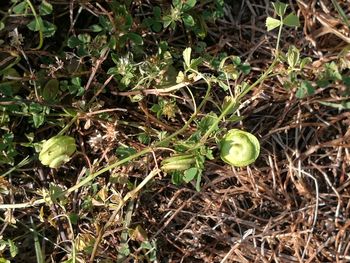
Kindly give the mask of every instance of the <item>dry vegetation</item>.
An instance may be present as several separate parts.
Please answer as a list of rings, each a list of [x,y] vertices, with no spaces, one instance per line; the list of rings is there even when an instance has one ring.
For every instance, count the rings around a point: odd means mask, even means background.
[[[137,140],[137,136],[144,130],[154,140],[156,132],[166,131],[170,134],[180,129],[192,114],[193,104],[186,86],[176,91],[159,94],[150,86],[139,92],[131,89],[120,90],[117,82],[107,72],[113,63],[109,52],[82,62],[83,68],[79,73],[86,93],[80,98],[66,96],[50,105],[52,115],[38,128],[27,128],[27,120],[19,113],[13,114],[2,135],[8,130],[14,132],[16,142],[28,141],[24,135],[33,131],[35,143],[56,135],[71,119],[62,113],[64,108],[85,109],[77,103],[86,102],[90,105],[69,128],[69,134],[75,137],[79,151],[70,162],[57,169],[51,169],[40,164],[33,149],[17,145],[16,165],[29,153],[35,157],[23,167],[0,164],[1,173],[12,172],[0,177],[1,226],[0,235],[5,240],[12,240],[19,250],[18,254],[11,260],[8,244],[1,255],[12,262],[37,262],[36,251],[41,251],[47,262],[63,262],[73,257],[79,262],[156,262],[350,262],[350,121],[349,102],[350,88],[346,80],[349,75],[350,41],[349,27],[330,0],[298,0],[289,2],[289,11],[294,11],[300,18],[301,26],[297,28],[284,27],[281,35],[280,50],[285,53],[292,44],[299,48],[301,57],[310,57],[312,62],[303,69],[303,78],[313,84],[314,93],[302,98],[296,97],[297,87],[285,87],[287,64],[278,63],[273,70],[273,75],[261,83],[245,96],[238,113],[246,118],[232,125],[228,122],[220,122],[221,129],[234,126],[251,132],[259,138],[261,145],[261,155],[255,163],[245,168],[233,168],[220,160],[214,139],[208,142],[216,158],[205,162],[200,191],[196,191],[194,182],[178,185],[173,184],[169,175],[158,171],[162,159],[174,148],[166,145],[104,173],[87,183],[72,189],[86,176],[123,158],[115,154],[118,146],[125,145],[139,152],[151,142]],[[265,23],[267,16],[273,16],[273,9],[269,1],[226,1],[223,16],[207,24],[206,53],[216,56],[223,52],[236,55],[251,65],[251,71],[243,79],[251,84],[272,64],[277,34],[274,30],[267,33]],[[105,1],[75,2],[52,1],[57,31],[53,38],[45,38],[43,48],[34,51],[35,43],[24,43],[16,48],[8,43],[8,33],[17,26],[26,39],[33,38],[37,44],[37,33],[21,28],[21,24],[27,23],[24,17],[6,20],[6,28],[0,32],[4,42],[0,50],[3,61],[11,56],[10,50],[19,52],[24,59],[16,66],[25,87],[33,84],[28,82],[45,65],[39,56],[54,57],[69,49],[58,50],[63,44],[60,39],[64,34],[76,34],[99,15],[114,16]],[[181,51],[188,46],[195,47],[200,38],[179,24],[175,30],[166,29],[154,34],[143,32],[144,28],[133,25],[144,38],[143,49],[150,54],[156,53],[160,40],[166,40],[176,58],[181,61]],[[168,6],[167,1],[135,1],[129,6],[136,24],[158,4],[164,11]],[[317,85],[331,61],[335,64],[344,81],[332,80],[323,88]],[[30,205],[44,196],[40,193],[50,188],[51,196],[67,189],[75,190],[53,202]],[[172,101],[166,114],[159,118],[151,109],[159,97]],[[197,102],[204,96],[205,82],[201,79],[189,86]],[[155,176],[135,194],[127,193],[153,171]],[[226,94],[220,87],[214,87],[212,100],[219,103]],[[70,73],[56,65],[55,78],[68,78]],[[25,101],[35,101],[45,106],[45,101],[37,99],[27,87]],[[350,17],[349,1],[337,1],[345,14]],[[213,104],[207,103],[201,110],[200,117],[215,109]],[[192,125],[178,139],[189,137],[197,127]],[[208,1],[198,1],[197,12],[203,12]],[[6,204],[29,204],[25,207],[6,206]],[[3,13],[10,5],[1,3]],[[34,248],[35,238],[39,240],[39,248]],[[210,72],[210,67],[202,67],[203,72]],[[141,94],[143,98],[138,101],[133,97]],[[6,100],[0,100],[0,106],[6,105]],[[146,240],[149,247],[142,247]],[[58,187],[52,190],[51,183]],[[34,6],[41,1],[33,1]]]

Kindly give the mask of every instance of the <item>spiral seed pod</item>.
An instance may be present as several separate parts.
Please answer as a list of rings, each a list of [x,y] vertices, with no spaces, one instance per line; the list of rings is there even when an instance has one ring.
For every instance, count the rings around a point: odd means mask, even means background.
[[[255,136],[248,132],[243,131],[236,129],[232,129],[224,136],[220,143],[221,153],[220,151],[220,156],[223,161],[229,164],[237,167],[241,167],[246,166],[254,162],[258,158],[260,151],[260,145],[258,140]]]
[[[39,159],[43,165],[47,165],[51,168],[57,168],[70,160],[71,155],[76,151],[76,147],[74,138],[69,136],[54,136],[48,140],[43,143],[42,149],[39,155]]]

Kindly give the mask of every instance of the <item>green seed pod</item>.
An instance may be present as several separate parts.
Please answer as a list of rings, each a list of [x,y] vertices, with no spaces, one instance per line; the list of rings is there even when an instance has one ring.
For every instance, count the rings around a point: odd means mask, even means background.
[[[43,165],[47,165],[51,168],[57,168],[69,161],[72,154],[76,151],[76,147],[74,138],[69,136],[54,136],[48,140],[43,143],[42,149],[39,155],[39,159]]]
[[[258,158],[260,151],[260,145],[258,140],[255,136],[250,133],[236,129],[232,129],[224,136],[220,143],[221,152],[220,156],[223,161],[229,164],[237,167],[241,167],[246,166],[254,162]]]
[[[183,171],[188,169],[192,167],[195,162],[195,160],[194,156],[189,154],[184,154],[186,155],[177,155],[167,158],[162,161],[162,165],[161,169],[164,171]]]

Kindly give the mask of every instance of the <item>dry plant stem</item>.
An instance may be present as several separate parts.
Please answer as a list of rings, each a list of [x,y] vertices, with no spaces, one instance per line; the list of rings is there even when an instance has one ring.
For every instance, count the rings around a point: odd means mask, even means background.
[[[130,198],[134,198],[139,191],[152,179],[160,172],[160,169],[155,169],[150,172],[150,174],[146,176],[143,180],[137,187],[126,194],[117,207],[110,218],[107,222],[99,232],[99,233],[94,244],[94,247],[90,258],[90,262],[94,262],[94,260],[97,250],[99,244],[102,238],[104,233],[108,228],[114,221],[119,212],[125,204]]]
[[[109,53],[109,48],[105,49],[104,48],[101,52],[101,54],[100,58],[97,59],[94,64],[95,64],[92,70],[91,74],[85,87],[83,88],[86,90],[88,90],[95,76],[97,71],[102,64],[106,59]]]

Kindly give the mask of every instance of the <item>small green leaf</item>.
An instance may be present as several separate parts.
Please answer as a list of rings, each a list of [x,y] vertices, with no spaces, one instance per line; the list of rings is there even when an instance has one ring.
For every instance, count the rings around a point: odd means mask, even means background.
[[[272,3],[272,4],[274,8],[274,9],[278,16],[283,17],[287,9],[288,4],[282,3],[278,1],[274,3]]]
[[[201,174],[202,176],[202,170],[198,170],[197,178],[195,187],[197,192],[200,192],[200,185],[202,177]]]
[[[121,146],[116,149],[116,154],[120,159],[124,159],[138,152],[134,149],[134,148],[126,146]]]
[[[169,15],[165,15],[165,17],[164,15],[162,19],[163,23],[163,27],[166,28],[172,24],[173,22],[173,20],[171,16]]]
[[[238,108],[239,104],[234,98],[230,96],[226,96],[223,101],[222,107],[222,111],[225,111],[225,116],[231,114],[233,114]]]
[[[37,128],[41,126],[44,122],[45,118],[44,114],[40,113],[32,113],[32,117],[35,129],[36,128]]]
[[[192,16],[186,13],[184,14],[183,15],[183,21],[185,25],[185,26],[189,27],[193,27],[195,24],[195,22]]]
[[[79,33],[78,38],[82,43],[87,44],[85,43],[89,43],[91,42],[91,38],[90,34],[84,33],[85,34],[80,34]]]
[[[83,44],[83,42],[75,36],[71,36],[68,40],[67,42],[67,46],[71,48],[74,48],[82,44]]]
[[[35,32],[40,30],[42,31],[44,27],[43,21],[41,17],[36,18],[38,19],[33,19],[27,26],[30,30]]]
[[[300,25],[299,17],[293,13],[290,13],[290,14],[286,16],[283,20],[283,24],[291,27],[299,27]]]
[[[193,69],[195,69],[196,70],[198,66],[202,63],[204,59],[200,57],[199,57],[195,59],[192,59],[191,61],[190,68]]]
[[[13,7],[12,11],[16,14],[23,14],[28,7],[27,1],[21,1],[20,3]]]
[[[1,21],[0,22],[0,31],[4,29],[5,28],[5,24]]]
[[[191,60],[191,48],[190,47],[186,48],[183,52],[183,57],[185,64],[186,68],[190,68]]]
[[[12,258],[16,256],[18,253],[18,248],[15,244],[10,238],[8,241],[8,243],[10,250],[10,254]]]
[[[171,176],[171,180],[172,184],[177,185],[179,185],[183,182],[182,178],[183,180],[182,172],[180,171],[176,171],[172,172]]]
[[[104,29],[99,25],[95,24],[93,25],[91,25],[90,28],[93,32],[100,32]]]
[[[281,25],[281,21],[270,17],[267,17],[266,22],[266,26],[268,31],[270,31],[280,26]]]
[[[69,219],[70,221],[73,225],[77,225],[77,224],[79,220],[79,214],[74,213],[70,213],[69,215]]]
[[[198,173],[198,169],[195,167],[191,167],[193,168],[190,168],[184,171],[184,176],[183,178],[184,182],[188,183],[189,182],[195,178]]]
[[[46,38],[53,36],[55,34],[57,27],[52,23],[45,20],[43,20],[43,36]]]
[[[198,129],[203,133],[204,133],[212,126],[214,126],[213,132],[217,131],[219,128],[217,123],[216,122],[218,118],[218,116],[213,112],[211,112],[202,118],[198,125]]]
[[[40,5],[39,7],[39,11],[40,15],[47,15],[52,13],[53,9],[52,5],[45,0],[43,0]]]
[[[291,45],[288,50],[287,55],[287,60],[290,68],[295,68],[298,63],[299,65],[300,57],[300,52],[298,48],[297,48],[293,45]]]
[[[302,81],[299,88],[298,89],[296,93],[296,97],[300,99],[304,98],[310,95],[314,94],[315,90],[313,86],[312,86],[310,82],[306,81]]]
[[[305,57],[301,59],[300,64],[300,69],[303,69],[304,67],[312,62],[312,59],[309,57]]]
[[[43,91],[42,95],[45,101],[46,101],[50,102],[55,100],[58,94],[59,88],[59,81],[56,79],[50,79],[45,85],[43,89]]]
[[[193,8],[195,5],[197,1],[195,0],[186,0],[188,1],[184,1],[182,8],[182,11],[187,11]]]
[[[130,32],[132,33],[128,33],[127,36],[129,39],[137,45],[142,45],[143,43],[143,38],[138,34],[134,33]]]

